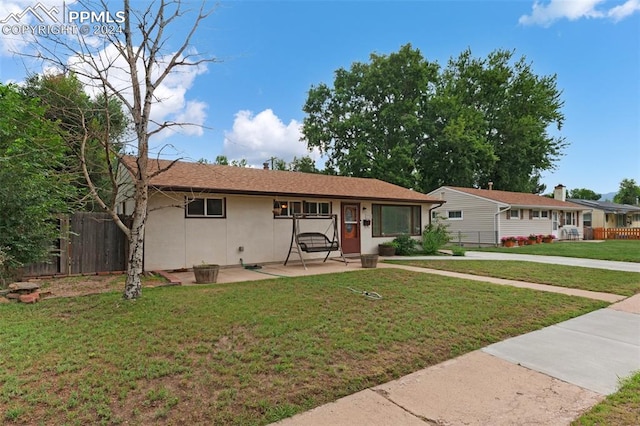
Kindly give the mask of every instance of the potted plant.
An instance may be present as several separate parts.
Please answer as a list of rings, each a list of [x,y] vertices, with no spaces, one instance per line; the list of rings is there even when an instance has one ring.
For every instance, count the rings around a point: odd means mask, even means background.
[[[518,236],[517,238],[517,242],[518,246],[522,246],[525,245],[528,240],[529,239],[523,236]]]
[[[543,236],[542,241],[545,243],[552,243],[555,238],[556,238],[555,235],[551,234],[548,234]]]
[[[535,234],[531,234],[528,236],[528,240],[527,244],[529,245],[533,245],[537,243],[538,236]]]
[[[503,246],[509,248],[514,246],[517,240],[516,241],[516,237],[510,236],[504,236],[506,237],[502,237],[501,240]]]
[[[396,244],[392,241],[387,241],[389,242],[385,242],[378,245],[378,251],[380,256],[391,256],[395,255],[396,251]]]
[[[200,284],[209,283],[216,283],[219,270],[219,265],[215,264],[207,264],[203,262],[202,264],[198,265],[193,265],[193,270],[196,282]]]

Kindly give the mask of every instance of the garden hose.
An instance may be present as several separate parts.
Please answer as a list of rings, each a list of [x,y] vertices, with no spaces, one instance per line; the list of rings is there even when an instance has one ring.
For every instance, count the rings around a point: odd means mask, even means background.
[[[352,292],[360,294],[371,300],[378,300],[382,299],[382,297],[378,292],[361,291],[348,287],[346,288],[352,291]]]
[[[259,270],[262,269],[262,266],[256,264],[254,265],[244,265],[243,260],[244,259],[240,258],[240,262],[241,266],[245,269],[264,274],[277,277],[287,278],[287,276],[270,273],[262,271]]]

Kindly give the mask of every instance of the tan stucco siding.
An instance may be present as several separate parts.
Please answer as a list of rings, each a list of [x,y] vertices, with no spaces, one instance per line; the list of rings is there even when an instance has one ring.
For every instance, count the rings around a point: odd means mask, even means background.
[[[184,215],[184,208],[177,206],[184,197],[180,195],[175,199],[165,197],[151,196],[148,205],[149,213],[145,230],[145,251],[144,262],[146,270],[165,269],[176,269],[186,267],[186,237]],[[160,269],[158,265],[164,265]]]
[[[273,197],[211,194],[199,196],[225,199],[226,214],[224,218],[185,218],[184,198],[193,194],[179,193],[155,193],[150,198],[145,244],[145,270],[190,268],[203,262],[224,265],[239,265],[241,258],[245,264],[283,262],[288,254],[291,240],[293,222],[291,218],[273,218]],[[321,232],[333,238],[333,228],[330,220],[322,219],[299,220],[300,232]],[[372,226],[361,226],[361,253],[377,253],[377,244],[393,238],[372,238]],[[339,236],[340,230],[340,210],[342,201],[353,203],[353,200],[319,200],[309,198],[303,200],[329,202],[333,213],[337,214]],[[360,202],[361,219],[371,219],[372,202]],[[430,204],[423,204],[422,209],[422,228],[428,224]],[[327,253],[303,253],[304,259],[323,258]],[[299,256],[293,251],[289,261],[299,261]],[[298,198],[286,198],[287,201],[303,201]]]

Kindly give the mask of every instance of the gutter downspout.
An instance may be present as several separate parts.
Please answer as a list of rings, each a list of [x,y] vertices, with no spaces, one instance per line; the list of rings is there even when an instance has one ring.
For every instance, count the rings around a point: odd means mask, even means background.
[[[431,212],[435,209],[441,207],[447,201],[440,201],[437,206],[433,207],[432,207],[428,210],[429,224],[430,226],[432,222],[432,214]],[[434,204],[436,204],[435,202]]]
[[[494,230],[495,240],[496,238],[495,244],[498,245],[498,243],[500,232],[500,226],[499,215],[504,212],[511,210],[512,206],[508,205],[504,210],[500,210],[499,206],[497,211],[494,215]]]

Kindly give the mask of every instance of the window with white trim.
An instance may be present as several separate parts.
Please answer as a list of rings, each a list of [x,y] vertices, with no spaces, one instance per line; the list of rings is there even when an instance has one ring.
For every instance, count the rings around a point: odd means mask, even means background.
[[[331,213],[330,204],[329,202],[319,202],[311,201],[313,202],[303,201],[303,213],[312,215],[315,214],[323,215]]]
[[[540,219],[541,217],[541,211],[539,210],[532,210],[531,213],[532,219]]]
[[[508,218],[513,219],[519,219],[520,217],[520,210],[518,209],[512,209],[507,212],[508,216],[509,214]]]
[[[548,219],[549,217],[549,211],[547,210],[542,210],[540,216],[543,219]]]
[[[583,216],[583,225],[586,227],[591,227],[592,225],[592,213],[584,213]]]
[[[573,226],[576,225],[576,221],[575,214],[574,212],[565,212],[565,225]]]
[[[452,210],[447,212],[447,218],[450,220],[462,220],[463,218],[463,214],[462,210]]]
[[[280,206],[281,212],[276,216],[292,216],[295,214],[302,214],[302,201],[280,201]]]
[[[225,198],[187,198],[187,203],[185,211],[186,217],[191,218],[221,218],[225,217]]]

